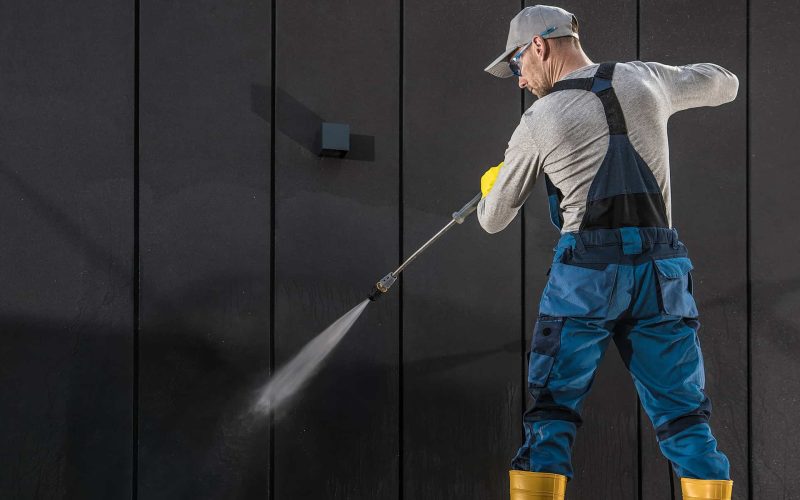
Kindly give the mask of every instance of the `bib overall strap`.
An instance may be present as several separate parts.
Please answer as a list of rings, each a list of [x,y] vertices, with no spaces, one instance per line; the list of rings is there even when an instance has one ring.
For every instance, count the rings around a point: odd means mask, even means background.
[[[627,129],[623,113],[621,107],[611,83],[616,62],[607,62],[600,65],[594,76],[591,91],[596,94],[601,101],[605,113],[610,135],[623,134],[627,134]]]
[[[602,92],[605,97],[598,95],[603,103],[610,131],[619,129],[619,121],[622,121],[621,130],[625,130],[624,118],[614,95],[608,96],[609,91],[614,92],[611,83],[616,62],[605,62],[600,64],[593,77],[561,80],[554,84],[551,93],[564,90],[579,90],[590,91],[595,93]],[[556,187],[545,172],[544,177],[547,191],[550,219],[553,225],[560,231],[563,226],[563,215],[560,208],[560,203],[563,198],[563,194]],[[614,110],[614,103],[618,111]],[[615,123],[614,127],[610,124]]]

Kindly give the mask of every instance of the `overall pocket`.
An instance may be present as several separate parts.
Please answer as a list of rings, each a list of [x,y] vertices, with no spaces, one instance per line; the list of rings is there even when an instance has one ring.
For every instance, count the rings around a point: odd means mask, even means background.
[[[693,293],[693,286],[691,272],[693,266],[689,257],[674,257],[654,260],[657,273],[659,304],[661,311],[665,314],[693,318],[697,318],[699,315]]]
[[[599,264],[587,267],[560,262],[553,262],[550,269],[549,278],[542,295],[539,307],[540,314],[553,316],[584,317],[591,317],[604,318],[608,312],[616,280],[618,264]]]
[[[532,389],[545,387],[550,374],[557,354],[560,348],[562,330],[565,318],[552,317],[540,315],[536,322],[531,342],[531,349],[528,353],[528,386]]]

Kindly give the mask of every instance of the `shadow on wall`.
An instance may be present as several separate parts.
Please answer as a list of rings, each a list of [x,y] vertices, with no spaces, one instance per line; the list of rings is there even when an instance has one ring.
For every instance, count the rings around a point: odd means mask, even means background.
[[[220,291],[238,290],[252,285],[252,274],[225,273],[196,280],[159,296],[142,296],[142,310],[148,313],[148,334],[139,338],[141,376],[139,414],[139,451],[140,491],[172,496],[219,494],[253,498],[263,493],[269,452],[267,422],[242,418],[254,395],[266,378],[265,353],[247,346],[245,340],[261,333],[261,325],[236,322],[237,335],[220,335],[232,327],[220,321],[229,315],[229,304],[220,302]],[[7,471],[11,484],[2,484],[2,491],[31,491],[37,483],[49,491],[64,491],[80,497],[97,472],[86,467],[97,456],[102,437],[111,434],[128,436],[132,429],[119,427],[129,416],[133,406],[130,366],[117,366],[105,353],[131,351],[133,347],[129,324],[116,329],[93,317],[81,318],[66,326],[56,319],[5,316],[1,320],[7,334],[6,348],[16,362],[3,367],[18,381],[9,397],[19,402],[17,411],[8,415],[11,427],[16,429],[8,449],[32,458]],[[334,388],[358,386],[362,392],[354,406],[333,408],[337,427],[369,448],[378,441],[365,441],[362,433],[381,428],[386,409],[372,403],[387,390],[387,367],[368,362],[353,363],[333,355],[332,364],[302,398],[325,403]],[[108,260],[109,249],[82,230],[82,226],[13,171],[3,170],[3,177],[28,199],[43,223],[58,229],[58,236],[82,251],[92,265],[108,271],[118,282],[131,283],[131,270],[123,263]],[[490,355],[519,350],[516,342],[482,351],[410,361],[406,365],[410,372],[427,379]],[[434,401],[449,392],[456,401],[466,400],[471,387],[449,381],[447,389],[434,382],[424,399]],[[431,460],[440,444],[426,442],[415,445],[416,452]],[[110,411],[105,405],[116,399],[127,403]],[[121,454],[117,460],[130,462],[129,454]],[[431,409],[423,418],[434,418],[437,412]],[[488,407],[506,409],[509,405],[497,404]],[[116,478],[101,474],[109,483]],[[163,462],[168,455],[176,460]],[[189,465],[194,473],[185,474]]]
[[[269,353],[231,342],[266,336],[262,322],[242,318],[226,330],[222,320],[230,317],[230,304],[219,299],[226,291],[250,288],[258,276],[228,272],[204,277],[160,296],[143,296],[142,305],[148,312],[147,334],[140,337],[139,475],[141,491],[178,492],[177,498],[191,492],[198,496],[257,498],[266,495],[265,467],[269,454],[267,422],[243,421],[241,417],[255,391],[267,375]],[[133,389],[133,339],[129,302],[124,312],[116,312],[113,305],[103,308],[81,307],[68,318],[3,314],[3,412],[9,432],[0,456],[5,471],[0,477],[0,496],[12,498],[62,494],[69,498],[86,498],[102,492],[113,498],[130,491],[130,478],[120,481],[119,473],[131,472]],[[132,262],[113,257],[113,242],[87,230],[86,222],[77,220],[10,167],[2,165],[0,178],[26,200],[38,227],[45,227],[57,240],[51,248],[76,248],[86,264],[87,272],[110,277],[104,289],[105,299],[111,305],[115,297],[131,294]]]
[[[130,482],[120,484],[120,474],[130,470],[131,394],[130,365],[120,365],[117,358],[107,354],[131,351],[130,330],[111,332],[103,318],[92,317],[70,322],[56,319],[4,315],[0,320],[3,336],[2,398],[3,424],[6,430],[0,456],[3,471],[0,477],[0,497],[5,498],[89,498],[103,491],[112,496],[124,494]],[[102,466],[98,463],[97,456],[106,456]],[[121,452],[109,454],[109,449]]]
[[[266,334],[258,317],[251,322],[245,318],[232,324],[224,320],[230,317],[229,305],[220,296],[220,291],[243,289],[252,283],[253,277],[247,274],[233,275],[227,273],[184,284],[181,288],[170,290],[170,300],[143,300],[143,307],[149,307],[148,335],[140,337],[140,443],[138,452],[142,494],[154,494],[160,498],[197,497],[255,498],[265,494],[265,466],[268,462],[268,419],[252,420],[246,413],[268,371],[267,352],[250,347],[246,341]],[[191,475],[186,473],[187,465],[193,468]]]
[[[322,122],[331,121],[324,119],[285,91],[279,88],[276,92],[276,109],[280,110],[281,114],[292,118],[290,120],[278,120],[278,130],[314,155],[318,155],[319,145],[319,133]],[[375,137],[370,135],[350,134],[350,150],[343,159],[355,161],[367,161],[371,162],[375,160]],[[264,85],[252,84],[251,89],[251,107],[252,111],[266,121],[270,122],[270,103],[267,99],[270,95],[270,89]]]

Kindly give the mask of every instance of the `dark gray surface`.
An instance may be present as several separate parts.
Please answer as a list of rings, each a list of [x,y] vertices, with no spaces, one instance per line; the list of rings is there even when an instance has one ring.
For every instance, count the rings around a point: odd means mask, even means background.
[[[636,396],[632,381],[613,343],[610,343],[582,412],[584,422],[578,432],[573,452],[574,479],[570,482],[567,495],[569,499],[601,498],[636,499],[638,483]],[[576,15],[580,23],[579,33],[584,50],[593,62],[636,60],[636,1],[616,0],[612,2],[573,1],[557,4]],[[545,274],[552,260],[554,247],[560,235],[549,219],[545,186],[543,177],[525,205],[526,239],[526,333],[529,340],[535,322],[541,295],[547,280]],[[527,107],[533,99],[526,99]]]
[[[375,282],[398,266],[399,224],[399,2],[362,0],[345,3],[307,3],[284,0],[277,3],[276,64],[276,122],[275,333],[276,365],[283,365],[310,339],[365,298]],[[274,499],[326,498],[369,499],[398,497],[399,459],[399,284],[384,297],[369,306],[320,371],[277,418],[275,432]],[[311,145],[322,121],[350,124],[351,133],[362,137],[344,159],[318,158]],[[374,138],[371,152],[368,138]]]
[[[133,9],[130,1],[87,1],[78,5],[45,1],[5,2],[0,8],[0,179],[1,242],[2,336],[0,351],[0,420],[4,432],[0,452],[0,499],[80,498],[85,499],[129,498],[131,491],[132,457],[132,387],[133,109]]]
[[[751,318],[752,376],[752,483],[753,500],[787,499],[800,497],[800,460],[798,430],[800,379],[800,322],[798,314],[800,267],[797,259],[800,237],[797,229],[800,216],[797,200],[797,191],[800,181],[796,154],[792,151],[800,141],[797,108],[797,70],[792,63],[800,57],[800,45],[783,34],[800,22],[800,4],[793,2],[755,0],[750,5],[751,62],[750,69],[752,84],[750,92],[750,193],[752,314]]]
[[[403,284],[404,427],[404,499],[435,500],[446,498],[501,498],[508,494],[508,468],[521,440],[521,253],[521,225],[519,219],[497,235],[486,234],[473,216],[462,225],[454,228],[405,272]],[[518,1],[488,3],[478,0],[461,1],[456,18],[451,4],[406,0],[404,24],[403,156],[404,218],[403,247],[408,254],[446,223],[450,215],[480,191],[480,175],[503,159],[506,143],[519,118],[519,93],[512,80],[500,81],[481,70],[503,50],[509,20],[519,9]]]
[[[641,58],[671,64],[714,61],[739,76],[740,86],[737,100],[719,107],[699,108],[678,113],[670,119],[670,158],[673,204],[673,225],[688,248],[693,264],[694,289],[701,320],[699,335],[704,354],[707,393],[713,402],[711,425],[721,450],[730,458],[735,498],[747,498],[748,485],[747,398],[747,285],[746,140],[746,3],[742,1],[719,3],[699,3],[687,1],[676,2],[642,1],[641,6]],[[661,461],[651,448],[643,448],[643,461]],[[653,467],[660,474],[661,466]],[[653,436],[645,434],[647,441]]]
[[[139,499],[240,498],[264,499],[268,493],[268,426],[265,418],[250,420],[243,417],[258,386],[266,380],[269,367],[270,240],[269,157],[268,90],[270,69],[269,5],[247,1],[221,2],[205,0],[163,3],[144,0],[141,5],[140,104],[140,196],[141,298],[139,439]]]
[[[0,196],[3,211],[3,340],[0,352],[0,413],[5,432],[0,454],[0,498],[130,498],[135,480],[139,498],[405,498],[409,499],[506,498],[508,463],[522,440],[524,359],[557,233],[549,221],[543,183],[535,188],[521,216],[500,234],[486,235],[473,217],[447,234],[410,267],[386,297],[371,305],[306,390],[275,418],[275,442],[270,443],[268,421],[240,418],[270,370],[270,285],[275,285],[275,365],[280,366],[322,329],[365,297],[371,286],[447,222],[450,214],[477,193],[482,172],[499,162],[521,110],[532,103],[508,80],[498,80],[481,71],[500,52],[519,1],[498,4],[403,1],[306,4],[281,0],[277,6],[278,86],[271,86],[271,4],[243,2],[141,2],[140,185],[141,326],[138,448],[133,445],[133,332],[135,1],[97,3],[10,2],[0,8]],[[791,40],[800,11],[786,2],[755,0],[750,6],[750,71],[755,81],[750,106],[750,183],[746,172],[747,3],[709,3],[618,0],[610,4],[575,0],[559,4],[579,16],[584,47],[593,61],[636,59],[639,8],[640,59],[675,64],[715,61],[740,76],[739,98],[729,105],[681,112],[670,121],[673,219],[692,256],[714,432],[732,462],[735,499],[792,498],[799,487],[795,421],[800,375],[794,283],[798,278],[794,158],[787,150],[798,141],[790,64],[799,47]],[[568,498],[670,499],[670,475],[645,414],[639,422],[635,392],[614,346],[610,348],[585,407]],[[352,135],[347,159],[317,158],[314,144],[322,121],[350,123]],[[748,396],[747,219],[750,219],[752,390]],[[276,120],[276,200],[270,200],[270,125]],[[270,275],[272,229],[276,232],[275,276]],[[276,203],[275,226],[271,228],[271,201]]]

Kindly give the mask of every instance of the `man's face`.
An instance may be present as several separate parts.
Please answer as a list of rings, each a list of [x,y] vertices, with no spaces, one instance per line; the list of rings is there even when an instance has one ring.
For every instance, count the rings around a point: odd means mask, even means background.
[[[520,88],[527,89],[540,98],[547,94],[552,90],[552,86],[546,82],[542,58],[543,50],[550,48],[545,46],[548,42],[537,36],[534,39],[532,44],[527,47],[520,57],[521,70],[522,76],[518,77],[518,85]],[[514,51],[509,59],[518,53],[518,51]]]

